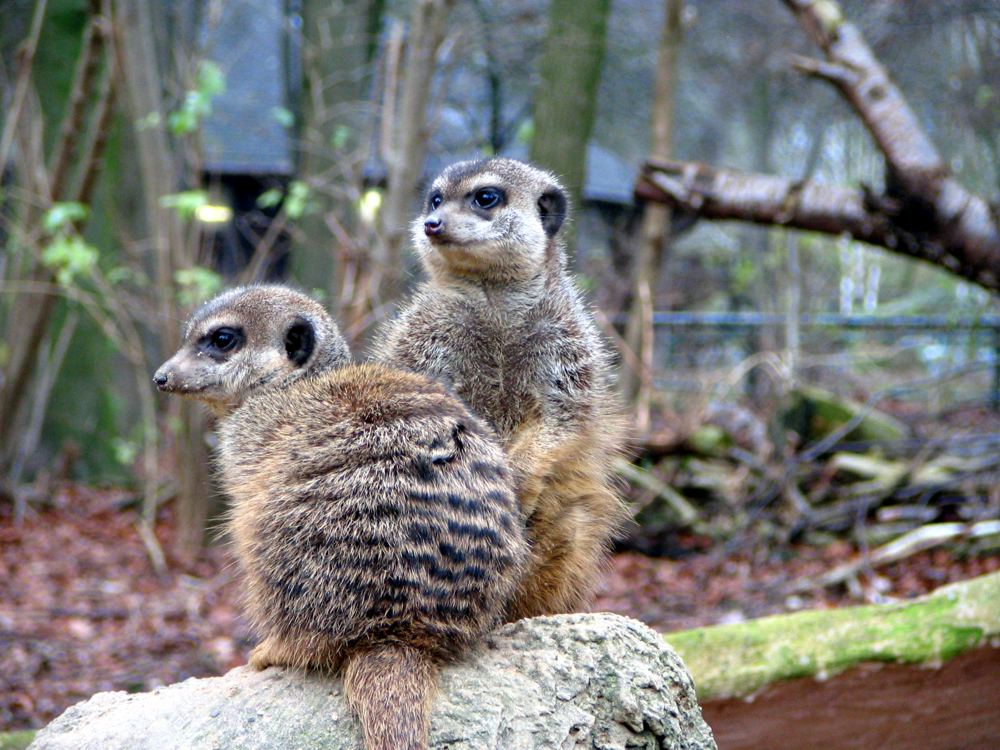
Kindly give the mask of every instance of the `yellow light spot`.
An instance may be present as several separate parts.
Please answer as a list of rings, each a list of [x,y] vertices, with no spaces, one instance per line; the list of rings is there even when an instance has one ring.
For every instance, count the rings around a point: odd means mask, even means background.
[[[228,222],[232,217],[232,210],[229,206],[221,205],[205,204],[195,208],[195,217],[199,222],[212,224]]]
[[[363,221],[368,224],[373,224],[383,201],[382,192],[374,187],[364,192],[359,201],[359,213]]]

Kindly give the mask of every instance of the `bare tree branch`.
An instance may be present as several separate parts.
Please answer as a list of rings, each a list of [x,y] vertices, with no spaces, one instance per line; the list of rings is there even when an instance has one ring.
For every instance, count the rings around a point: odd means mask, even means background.
[[[398,114],[391,120],[391,144],[384,155],[388,169],[387,186],[384,204],[380,212],[380,231],[376,259],[383,273],[381,300],[397,299],[402,279],[403,249],[407,236],[407,229],[422,165],[426,154],[428,102],[437,54],[445,36],[447,18],[455,0],[419,0],[414,6],[406,45],[405,62],[400,70]]]
[[[14,95],[5,120],[0,142],[0,166],[6,165],[14,138],[15,129],[21,116],[22,108],[30,87],[32,67],[47,7],[47,0],[37,0],[29,33],[26,39],[17,51],[16,80]]]
[[[70,96],[65,115],[50,163],[51,191],[53,198],[64,194],[73,156],[80,136],[84,129],[83,119],[88,107],[88,98],[93,94],[104,57],[103,52],[110,25],[109,19],[95,13],[87,21]]]
[[[774,176],[741,173],[690,163],[648,163],[635,192],[641,198],[671,204],[705,218],[734,219],[849,236],[936,264],[994,291],[1000,290],[1000,216],[984,199],[969,192],[950,175],[946,164],[904,98],[855,26],[845,20],[835,0],[783,0],[826,56],[824,61],[798,57],[792,61],[798,69],[834,84],[859,117],[885,157],[887,167],[886,192],[878,196],[866,187],[829,186]]]

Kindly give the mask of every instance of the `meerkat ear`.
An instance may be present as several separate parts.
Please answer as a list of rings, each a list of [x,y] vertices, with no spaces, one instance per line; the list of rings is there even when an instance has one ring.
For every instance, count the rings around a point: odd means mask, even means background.
[[[315,349],[315,329],[309,321],[303,318],[296,318],[286,331],[284,338],[285,351],[289,359],[297,366],[303,366]]]
[[[541,222],[546,235],[551,238],[556,234],[566,218],[567,206],[567,200],[563,191],[558,188],[549,188],[538,200]]]

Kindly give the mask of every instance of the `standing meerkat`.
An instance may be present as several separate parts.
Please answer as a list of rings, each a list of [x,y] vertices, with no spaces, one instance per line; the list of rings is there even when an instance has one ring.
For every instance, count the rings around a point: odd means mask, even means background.
[[[434,180],[428,192],[424,212],[413,224],[413,240],[428,276],[396,318],[385,326],[375,346],[375,359],[444,381],[478,415],[495,427],[512,465],[532,549],[527,570],[507,619],[575,611],[587,602],[611,543],[628,516],[614,486],[612,464],[623,448],[623,418],[614,386],[609,354],[566,268],[566,255],[558,234],[567,213],[567,198],[553,175],[509,158],[455,163]]]
[[[346,695],[360,719],[368,750],[419,750],[426,748],[429,709],[439,664],[458,657],[498,623],[520,575],[526,553],[523,526],[505,456],[490,430],[442,387],[422,376],[377,364],[351,365],[346,345],[328,314],[310,298],[278,285],[233,289],[206,303],[186,324],[182,347],[153,377],[159,389],[206,401],[220,417],[217,464],[225,491],[233,502],[228,525],[246,584],[246,610],[262,640],[249,659],[255,669],[281,665],[343,673]]]

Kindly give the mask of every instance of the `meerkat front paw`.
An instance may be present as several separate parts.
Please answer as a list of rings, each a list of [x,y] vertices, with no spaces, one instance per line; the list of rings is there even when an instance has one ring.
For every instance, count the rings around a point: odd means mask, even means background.
[[[279,657],[279,649],[272,638],[267,638],[252,649],[248,662],[249,666],[255,670],[260,671],[272,666],[280,666],[282,663]]]

